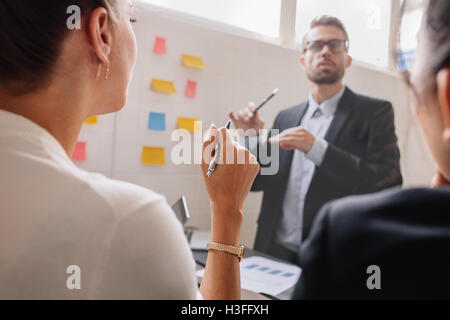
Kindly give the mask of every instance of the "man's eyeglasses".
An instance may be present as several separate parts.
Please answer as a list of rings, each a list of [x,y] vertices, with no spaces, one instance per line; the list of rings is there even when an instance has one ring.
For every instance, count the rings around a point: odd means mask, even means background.
[[[349,47],[349,42],[345,40],[339,39],[331,39],[333,40],[325,41],[319,40],[315,41],[311,41],[306,43],[305,52],[309,50],[310,51],[314,53],[317,53],[322,51],[325,46],[329,46],[328,47],[332,53],[337,54],[341,53],[345,51],[348,51]]]

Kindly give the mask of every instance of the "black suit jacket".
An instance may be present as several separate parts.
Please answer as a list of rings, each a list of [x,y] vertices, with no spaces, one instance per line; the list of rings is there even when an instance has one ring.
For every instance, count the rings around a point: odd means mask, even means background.
[[[337,107],[336,113],[324,140],[330,143],[321,166],[316,169],[305,200],[303,223],[303,239],[307,236],[313,221],[320,208],[328,201],[351,195],[368,193],[402,184],[399,160],[400,156],[395,132],[393,108],[389,102],[375,99],[356,94],[347,88]],[[258,175],[251,191],[264,191],[263,203],[258,222],[258,229],[254,248],[259,251],[266,252],[270,244],[274,242],[275,232],[280,222],[282,214],[282,206],[289,176],[293,157],[293,151],[280,150],[278,174],[271,176]],[[282,131],[294,127],[299,126],[308,106],[307,102],[281,112],[276,118],[273,128]]]
[[[302,246],[301,251],[303,271],[295,292],[293,299],[413,299],[450,298],[450,189],[412,189],[385,191],[377,194],[346,198],[325,205],[314,224],[310,236]],[[381,290],[368,290],[366,281],[372,275],[367,273],[367,267],[376,264],[380,269],[380,278]]]

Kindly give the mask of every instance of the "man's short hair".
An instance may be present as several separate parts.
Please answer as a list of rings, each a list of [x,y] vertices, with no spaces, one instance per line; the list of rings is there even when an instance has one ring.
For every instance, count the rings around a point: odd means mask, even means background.
[[[341,20],[335,17],[327,15],[323,15],[313,19],[310,25],[310,29],[305,35],[303,39],[302,48],[302,52],[305,53],[307,48],[306,49],[307,43],[307,38],[310,31],[314,28],[320,26],[333,26],[341,30],[344,34],[345,39],[349,44],[349,38],[348,33],[344,25]],[[348,46],[347,49],[348,51]]]

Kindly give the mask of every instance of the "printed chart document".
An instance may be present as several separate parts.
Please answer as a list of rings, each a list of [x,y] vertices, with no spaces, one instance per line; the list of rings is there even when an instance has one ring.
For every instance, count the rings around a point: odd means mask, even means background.
[[[301,269],[296,266],[279,262],[261,257],[256,256],[244,259],[243,259],[240,266],[241,278],[241,284],[242,288],[258,293],[264,293],[276,296],[293,287],[297,282],[301,274]],[[204,269],[197,271],[197,277],[203,277]]]

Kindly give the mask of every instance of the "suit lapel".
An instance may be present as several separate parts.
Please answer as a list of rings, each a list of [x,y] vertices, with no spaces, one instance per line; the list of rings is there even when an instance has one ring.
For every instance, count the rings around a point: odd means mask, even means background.
[[[287,124],[283,129],[285,130],[286,129],[295,127],[299,126],[302,120],[306,113],[309,103],[308,101],[307,101],[298,106],[291,111],[292,112],[289,116],[289,118]]]
[[[352,112],[353,102],[355,95],[350,89],[346,88],[344,94],[341,99],[339,103],[333,120],[325,136],[325,139],[328,143],[333,144],[337,141],[339,134],[343,128]]]

